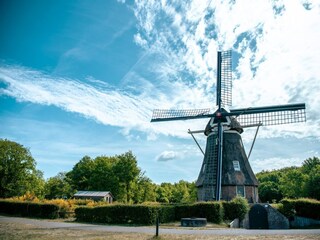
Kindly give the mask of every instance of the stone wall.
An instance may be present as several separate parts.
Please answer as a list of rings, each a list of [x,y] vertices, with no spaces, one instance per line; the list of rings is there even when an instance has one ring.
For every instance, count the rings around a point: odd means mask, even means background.
[[[270,205],[269,204],[265,204],[264,207],[266,208],[268,215],[268,219],[269,229],[289,229],[289,222],[287,218],[277,210]]]
[[[302,217],[296,216],[294,216],[292,221],[290,221],[290,227],[295,228],[306,228],[310,226],[320,226],[320,220],[317,220],[309,218]]]
[[[289,229],[289,223],[288,219],[277,210],[270,205],[268,204],[261,204],[266,210],[267,211],[268,223],[269,229]],[[240,227],[248,229],[250,229],[250,224],[249,213],[247,213],[245,217],[240,223]]]

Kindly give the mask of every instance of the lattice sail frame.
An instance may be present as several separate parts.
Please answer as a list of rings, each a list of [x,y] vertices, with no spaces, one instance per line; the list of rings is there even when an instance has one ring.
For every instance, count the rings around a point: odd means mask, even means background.
[[[153,110],[153,112],[151,122],[160,121],[180,120],[184,120],[196,118],[207,118],[210,112],[210,108],[205,108],[203,109],[183,109],[179,110],[173,109],[157,109]]]
[[[302,110],[290,111],[274,112],[262,113],[246,115],[242,115],[236,118],[242,127],[248,127],[253,126],[258,124],[262,124],[264,126],[277,125],[295,123],[301,122],[305,122],[306,120],[305,109],[300,109]]]
[[[231,110],[229,114],[235,116],[242,127],[247,127],[254,126],[258,124],[265,126],[286,124],[302,122],[305,122],[306,120],[305,104],[296,104],[273,106],[255,108],[239,109]]]
[[[232,51],[230,50],[228,51],[222,51],[221,54],[221,87],[220,92],[221,90],[221,96],[222,106],[232,106]]]
[[[286,105],[270,106],[251,108],[247,108],[230,110],[230,112],[221,113],[222,115],[227,116],[234,116],[242,127],[248,127],[260,125],[266,126],[286,124],[302,122],[306,122],[306,115],[305,106],[304,102],[299,104],[292,104]],[[169,109],[171,110],[154,109],[152,117],[151,122],[167,121],[182,120],[195,119],[216,117],[215,113],[210,113],[210,108],[204,109],[193,109],[179,110]]]

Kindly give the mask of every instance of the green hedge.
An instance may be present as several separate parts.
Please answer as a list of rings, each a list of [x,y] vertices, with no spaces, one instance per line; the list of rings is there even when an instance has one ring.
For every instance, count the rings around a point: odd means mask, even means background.
[[[222,221],[223,217],[223,212],[222,205],[218,202],[201,202],[192,204],[176,205],[175,208],[175,220],[179,222],[181,218],[199,217],[197,218],[207,218],[207,221],[215,223],[219,223]]]
[[[303,198],[299,199],[284,199],[280,201],[280,204],[278,210],[287,217],[289,218],[294,216],[298,216],[316,219],[320,219],[320,201],[312,199],[308,199]]]
[[[200,203],[180,205],[110,205],[98,207],[80,207],[75,209],[75,213],[77,221],[102,223],[121,224],[126,224],[130,223],[137,224],[145,224],[150,225],[155,223],[157,217],[158,215],[161,223],[177,221],[184,217],[205,217],[209,222],[220,223],[223,218],[223,212],[222,205],[217,202],[208,202],[206,203]]]
[[[36,203],[24,202],[16,201],[0,200],[0,212],[6,214],[19,216],[28,217],[47,218],[51,219],[58,218],[58,214],[59,208],[57,205],[50,204]]]
[[[155,223],[157,216],[159,216],[161,222],[171,222],[174,218],[174,208],[171,206],[165,206],[135,205],[106,205],[108,206],[94,207],[93,208],[87,207],[82,207],[75,209],[75,213],[77,221],[92,222],[101,223],[124,224],[132,223],[135,224],[145,224],[150,225]]]
[[[227,202],[222,202],[223,207],[224,211],[224,219],[227,220],[234,220],[235,218],[239,218],[240,220],[244,219],[244,218],[246,214],[249,210],[250,208],[248,203],[246,199],[242,197],[237,197],[232,200]]]

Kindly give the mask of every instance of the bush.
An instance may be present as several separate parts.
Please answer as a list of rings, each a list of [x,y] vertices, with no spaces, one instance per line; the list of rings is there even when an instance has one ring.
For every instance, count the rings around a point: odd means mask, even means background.
[[[248,202],[243,198],[236,198],[230,202],[203,202],[191,204],[170,205],[166,204],[162,205],[158,204],[128,205],[112,205],[93,207],[79,207],[75,209],[75,213],[77,221],[116,224],[126,224],[130,223],[137,224],[146,224],[148,225],[156,223],[155,222],[158,215],[161,223],[179,221],[183,218],[206,218],[208,222],[219,223],[224,219],[232,220],[235,218],[243,219],[249,208]],[[225,209],[225,218],[223,218],[223,206]]]
[[[80,207],[75,209],[75,213],[77,221],[94,222],[102,223],[123,224],[133,223],[136,224],[145,224],[150,225],[155,223],[157,217],[159,216],[161,222],[168,222],[174,220],[174,209],[172,206],[138,205],[106,205],[108,206],[94,207],[93,208],[87,207]]]
[[[279,204],[278,205],[278,211],[288,218],[292,218],[296,214],[295,210],[295,206],[293,200],[285,198],[286,199],[281,200]]]
[[[207,221],[215,223],[219,223],[222,221],[223,217],[223,210],[221,204],[218,202],[200,202],[198,203],[191,204],[177,205],[175,207],[175,220],[180,221],[181,218],[186,218],[186,217],[190,218],[194,217],[203,218],[207,218]]]
[[[0,200],[0,212],[3,213],[11,215],[16,215],[26,217],[51,218],[49,219],[57,218],[58,216],[58,212],[59,208],[57,205],[51,204],[35,203],[5,200]]]
[[[281,200],[279,208],[279,211],[287,217],[289,218],[294,216],[298,216],[316,219],[320,219],[320,201],[312,199],[301,198],[299,199],[285,199]]]
[[[77,221],[122,224],[132,223],[137,224],[154,224],[158,216],[161,223],[176,221],[180,221],[181,218],[186,217],[200,217],[207,218],[208,222],[221,223],[223,216],[223,212],[222,205],[217,202],[205,202],[201,203],[178,205],[142,204],[144,205],[112,205],[97,207],[80,207],[75,209],[75,213]]]
[[[174,206],[170,205],[160,205],[159,208],[159,213],[158,211],[160,223],[164,223],[173,222],[175,219],[175,210]]]
[[[80,207],[75,209],[75,213],[77,221],[92,222],[116,224],[126,224],[130,223],[139,224],[148,224],[146,225],[154,224],[158,216],[161,223],[176,221],[180,221],[183,217],[198,217],[207,218],[208,222],[220,223],[223,218],[223,212],[222,205],[218,202],[204,202],[200,203],[179,205],[161,205],[157,204],[139,205],[112,205],[97,207]]]
[[[240,220],[244,219],[244,218],[250,207],[249,206],[248,202],[245,198],[241,197],[237,197],[228,202],[222,202],[223,207],[224,211],[224,219],[227,220],[233,220],[237,218],[241,219]]]

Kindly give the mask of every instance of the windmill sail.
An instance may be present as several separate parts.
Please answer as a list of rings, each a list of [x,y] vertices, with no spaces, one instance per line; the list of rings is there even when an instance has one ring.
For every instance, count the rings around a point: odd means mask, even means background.
[[[231,106],[232,104],[232,53],[229,49],[229,51],[226,51],[218,52],[218,57],[217,76],[217,80],[216,99],[216,105],[219,106]]]
[[[210,114],[210,108],[207,108],[203,109],[186,109],[182,110],[168,109],[155,109],[153,112],[151,122],[167,121],[180,120],[185,120],[203,118],[207,118],[212,116],[212,114]]]
[[[305,122],[306,120],[305,108],[305,104],[294,104],[273,106],[263,107],[247,108],[231,110],[230,115],[236,116],[242,127],[248,127],[253,126],[258,124],[262,124],[264,126],[285,124],[301,122]]]

